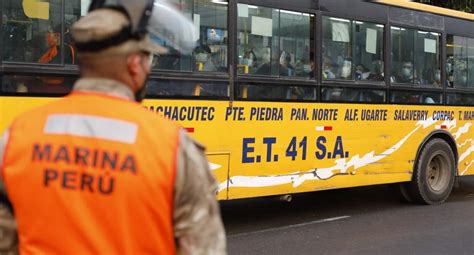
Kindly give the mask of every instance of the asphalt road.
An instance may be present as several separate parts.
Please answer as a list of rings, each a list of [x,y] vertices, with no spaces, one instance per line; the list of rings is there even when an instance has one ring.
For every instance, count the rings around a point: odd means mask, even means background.
[[[229,254],[269,254],[273,255],[284,254],[453,254],[474,254],[474,177],[465,177],[459,180],[459,186],[455,189],[446,203],[435,206],[414,205],[401,202],[389,185],[309,193],[294,196],[292,203],[282,202],[267,198],[228,201],[221,203],[222,214],[226,228]]]

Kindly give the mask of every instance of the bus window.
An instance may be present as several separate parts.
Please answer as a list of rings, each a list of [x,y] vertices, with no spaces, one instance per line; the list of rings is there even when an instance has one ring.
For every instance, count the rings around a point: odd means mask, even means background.
[[[462,37],[449,35],[447,37],[447,55],[446,66],[447,78],[450,87],[461,88],[467,87],[468,83],[468,41],[466,37]]]
[[[321,96],[321,100],[325,102],[356,102],[381,103],[385,102],[385,91],[381,90],[376,90],[353,88],[341,88],[327,87],[322,89]]]
[[[314,40],[311,27],[314,19],[314,15],[305,13],[276,9],[244,4],[238,4],[238,73],[245,75],[252,74],[274,76],[284,76],[314,78],[314,64],[312,55],[314,52]]]
[[[192,18],[196,27],[198,28],[197,40],[197,46],[191,55],[183,55],[173,48],[168,46],[166,41],[161,40],[161,44],[169,49],[169,53],[160,57],[153,67],[154,69],[179,71],[212,72],[227,72],[228,62],[227,56],[228,44],[228,29],[227,25],[228,1],[196,0],[172,0],[181,10]]]
[[[287,56],[288,61],[284,62],[280,61],[280,68],[288,69],[288,76],[295,76],[308,78],[314,70],[310,68],[313,66],[311,53],[314,52],[311,26],[312,22],[312,15],[304,13],[283,10],[279,10],[280,18],[279,27],[280,43],[280,50],[289,54],[289,59]]]
[[[358,21],[354,21],[355,45],[355,52],[354,56],[355,70],[355,80],[384,81],[384,73],[383,66],[384,52],[383,43],[384,25]]]
[[[469,38],[468,41],[468,87],[473,88],[474,88],[474,38]]]
[[[424,93],[424,92],[402,91],[392,91],[391,94],[391,103],[408,104],[442,104],[442,95],[443,94],[434,92],[432,93],[428,92]]]
[[[70,92],[75,82],[76,78],[70,77],[65,77],[64,75],[58,76],[37,76],[15,75],[3,75],[2,82],[1,91],[6,94],[37,94],[60,95],[64,95]]]
[[[61,41],[62,25],[61,10],[62,0],[38,1],[3,0],[1,3],[2,17],[2,41],[3,53],[2,60],[6,62],[20,62],[50,64],[61,64],[62,55],[61,50],[61,46],[64,42]]]
[[[418,83],[424,85],[432,85],[437,87],[441,87],[441,77],[436,74],[440,74],[440,53],[439,49],[440,41],[440,34],[438,33],[422,31],[416,31],[415,38],[415,58],[414,62],[415,64],[414,73]]]
[[[241,84],[239,86],[238,97],[242,99],[257,100],[266,100],[289,101],[316,101],[316,91],[315,87],[311,86],[299,86],[279,85],[257,84]]]
[[[417,74],[415,74],[414,63],[414,30],[405,28],[395,27],[391,27],[391,43],[392,47],[391,52],[392,74],[391,78],[392,82],[398,83],[413,84],[420,84]]]
[[[352,56],[352,43],[351,20],[329,17],[323,17],[323,73],[322,71],[323,78],[328,80],[333,79],[353,80],[352,65],[353,67]]]
[[[474,105],[474,95],[470,94],[463,94],[457,93],[459,94],[448,94],[447,97],[447,103],[450,105]]]
[[[152,80],[148,81],[147,88],[147,96],[154,97],[206,97],[225,98],[229,97],[229,88],[228,84],[221,82],[204,81],[174,80],[163,80]]]

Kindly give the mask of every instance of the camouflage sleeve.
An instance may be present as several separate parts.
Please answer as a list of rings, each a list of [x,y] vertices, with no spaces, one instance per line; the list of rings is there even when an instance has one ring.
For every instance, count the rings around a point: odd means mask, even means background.
[[[180,140],[177,163],[177,170],[175,186],[174,227],[175,236],[177,248],[177,254],[226,254],[226,240],[218,203],[215,196],[217,185],[208,166],[208,162],[204,153],[204,148],[195,142],[182,131],[180,135]]]
[[[16,225],[4,185],[1,173],[0,176],[0,254],[10,255],[11,254],[17,254],[17,242]],[[8,138],[8,129],[1,138],[0,136],[0,174],[3,170],[3,159]]]

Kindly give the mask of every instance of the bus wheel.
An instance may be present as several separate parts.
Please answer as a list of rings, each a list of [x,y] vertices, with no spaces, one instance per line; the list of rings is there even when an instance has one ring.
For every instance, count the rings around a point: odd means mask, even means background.
[[[426,204],[439,204],[444,202],[449,196],[453,187],[455,176],[455,158],[453,152],[447,142],[439,138],[435,138],[427,143],[422,150],[416,165],[412,181],[405,186],[408,197],[412,198],[416,202]]]

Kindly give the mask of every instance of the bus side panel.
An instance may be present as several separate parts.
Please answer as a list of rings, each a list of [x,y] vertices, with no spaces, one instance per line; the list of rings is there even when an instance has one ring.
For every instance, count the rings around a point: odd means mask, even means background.
[[[188,128],[196,139],[206,145],[209,155],[223,153],[229,154],[229,166],[213,170],[219,182],[218,195],[220,199],[230,199],[274,195],[407,181],[411,179],[417,151],[423,140],[432,132],[438,129],[447,130],[455,137],[459,147],[460,163],[460,174],[473,174],[472,169],[467,166],[472,160],[472,121],[461,120],[458,113],[468,110],[463,108],[449,108],[441,106],[414,106],[372,105],[287,103],[242,102],[184,101],[173,101],[149,100],[145,105],[159,114],[181,122],[183,126]],[[202,118],[189,116],[190,107],[196,107],[212,109]],[[211,167],[216,164],[210,156]]]
[[[471,108],[458,108],[456,113],[459,121],[458,128],[451,131],[452,134],[456,142],[458,150],[458,176],[470,175],[474,175],[474,111],[471,106]]]
[[[418,146],[430,130],[421,128],[413,121],[391,121],[389,117],[395,115],[391,106],[378,106],[342,104],[338,105],[321,104],[315,105],[301,104],[235,103],[237,107],[250,108],[249,119],[242,123],[235,123],[233,128],[238,135],[234,136],[232,144],[242,144],[240,153],[243,157],[232,157],[231,162],[229,198],[239,198],[301,192],[399,182],[410,180]],[[268,120],[266,116],[262,119],[251,117],[254,108],[261,109],[282,109],[283,118]],[[406,111],[411,107],[397,107]],[[424,119],[429,118],[425,111]],[[244,126],[251,126],[250,130]]]
[[[418,148],[423,140],[432,132],[438,129],[448,130],[455,139],[458,149],[458,175],[474,175],[474,114],[472,108],[464,107],[374,105],[242,102],[170,100],[145,100],[144,105],[149,110],[179,122],[198,141],[206,146],[210,167],[218,182],[218,199],[230,199],[284,194],[407,181],[411,179],[414,162]],[[2,131],[10,124],[14,117],[29,109],[56,99],[17,97],[1,97],[0,101],[1,111],[0,127]]]

